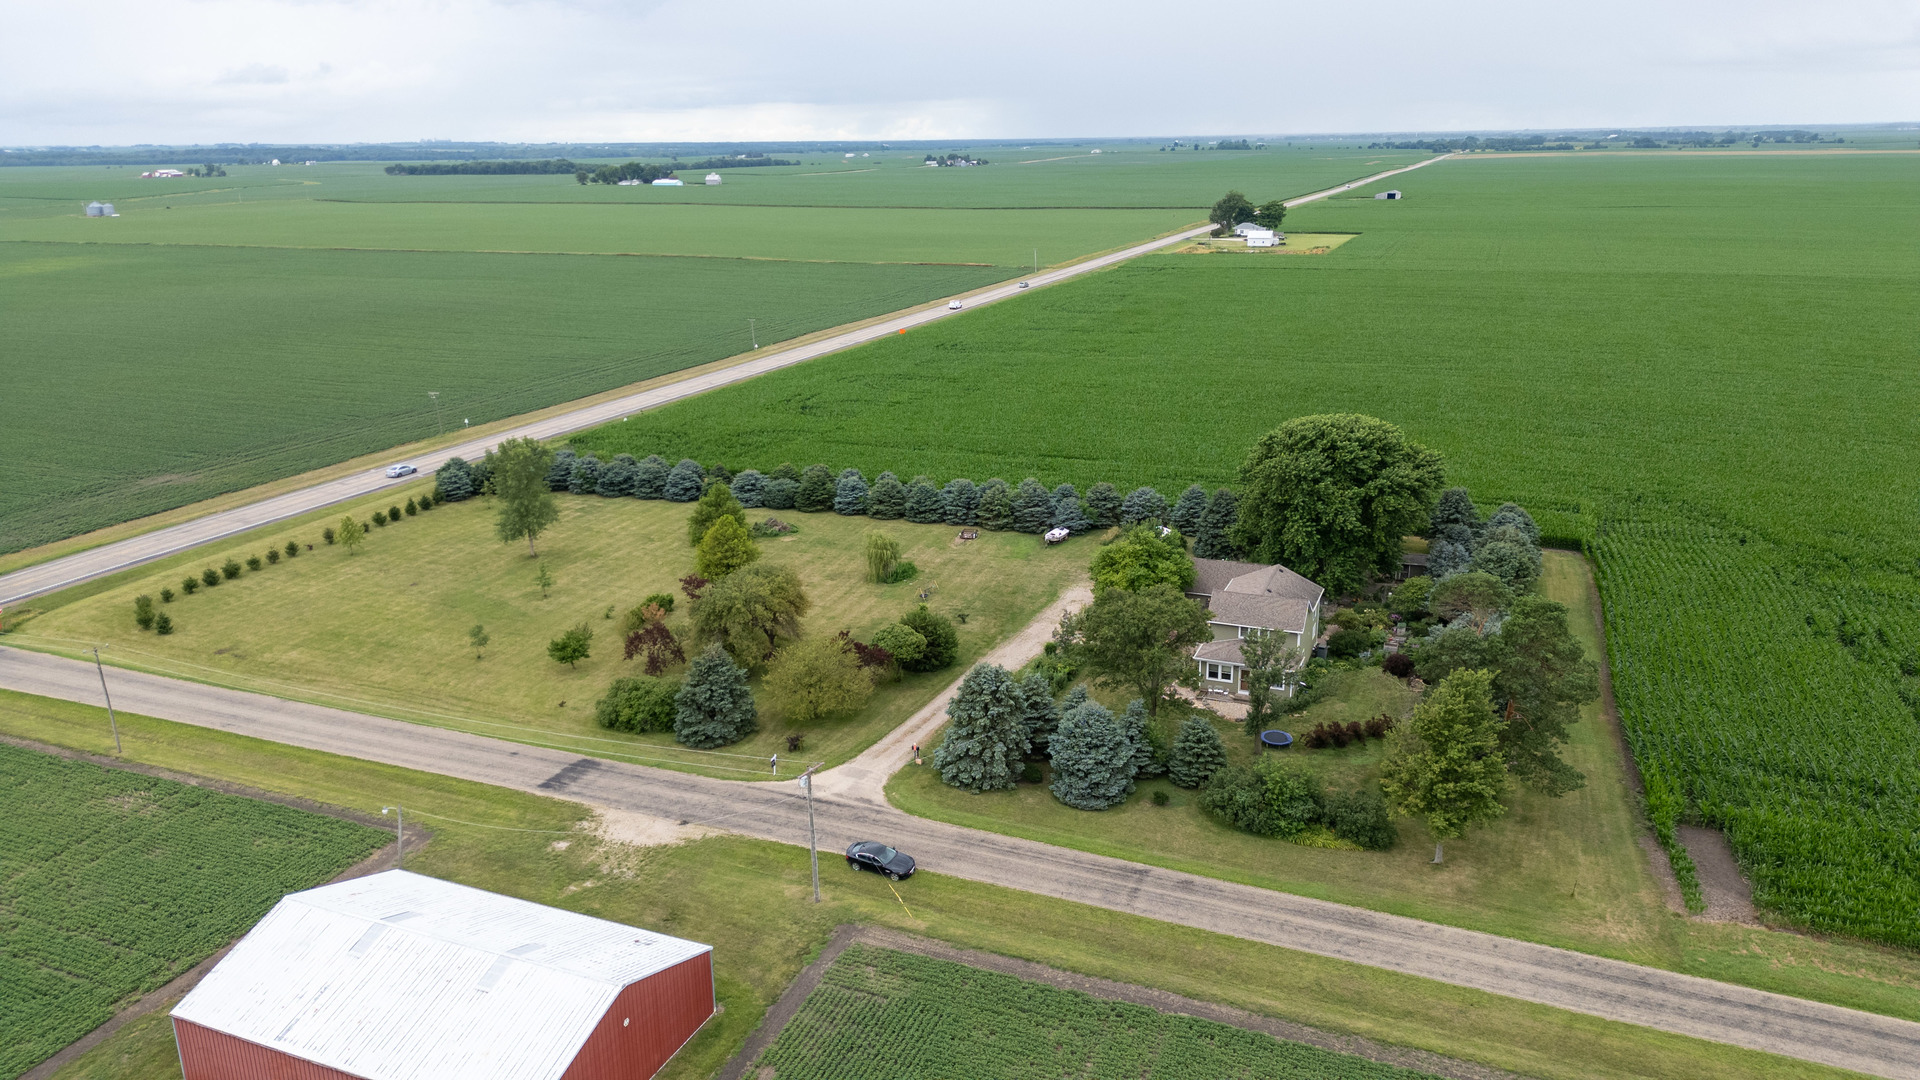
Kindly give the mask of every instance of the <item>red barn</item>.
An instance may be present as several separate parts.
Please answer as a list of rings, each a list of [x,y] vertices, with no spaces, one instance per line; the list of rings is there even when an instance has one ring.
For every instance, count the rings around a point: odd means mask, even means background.
[[[715,1013],[711,947],[395,869],[287,896],[177,1005],[172,1017],[184,1080],[648,1080]]]

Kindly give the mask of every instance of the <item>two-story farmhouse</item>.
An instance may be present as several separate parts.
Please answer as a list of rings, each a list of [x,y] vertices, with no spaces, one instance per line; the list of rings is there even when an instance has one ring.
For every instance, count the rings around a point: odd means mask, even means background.
[[[1282,566],[1196,558],[1196,580],[1187,594],[1207,606],[1215,639],[1194,651],[1203,687],[1243,695],[1249,691],[1248,670],[1239,643],[1250,636],[1271,633],[1285,634],[1293,644],[1310,649],[1318,638],[1324,588]]]

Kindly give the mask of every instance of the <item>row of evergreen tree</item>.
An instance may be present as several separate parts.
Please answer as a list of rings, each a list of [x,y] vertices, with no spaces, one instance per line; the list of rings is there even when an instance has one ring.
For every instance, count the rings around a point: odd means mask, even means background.
[[[1054,774],[1050,790],[1063,804],[1084,810],[1104,810],[1120,804],[1134,791],[1136,781],[1166,775],[1178,785],[1197,789],[1226,764],[1225,748],[1214,726],[1197,717],[1187,720],[1170,746],[1160,744],[1143,701],[1136,699],[1119,716],[1089,698],[1085,686],[1076,686],[1056,703],[1050,679],[1038,671],[1019,681],[998,665],[980,664],[968,672],[947,711],[952,723],[934,755],[934,764],[946,784],[976,792],[1012,789],[1033,756],[1049,759]]]
[[[1091,486],[1083,496],[1070,482],[1050,490],[1031,476],[1013,485],[998,477],[979,484],[961,477],[938,486],[924,474],[905,481],[889,470],[870,481],[857,469],[847,468],[836,475],[823,463],[800,468],[786,463],[766,473],[751,468],[734,475],[722,465],[706,467],[689,458],[672,465],[656,454],[639,461],[624,453],[607,463],[565,448],[556,454],[546,480],[552,491],[685,502],[696,501],[711,483],[726,483],[742,507],[838,514],[1039,534],[1059,527],[1078,533],[1151,521],[1163,522],[1195,540],[1193,555],[1203,558],[1232,558],[1235,554],[1231,534],[1239,513],[1236,496],[1224,487],[1210,494],[1199,484],[1191,485],[1171,502],[1152,487],[1141,486],[1124,495],[1105,481]],[[438,470],[437,495],[447,501],[458,501],[486,491],[491,466],[452,459]]]

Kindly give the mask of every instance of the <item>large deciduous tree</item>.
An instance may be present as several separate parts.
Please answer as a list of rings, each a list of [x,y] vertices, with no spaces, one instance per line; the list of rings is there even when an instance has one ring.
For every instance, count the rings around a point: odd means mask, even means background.
[[[1091,563],[1091,576],[1097,588],[1135,592],[1156,584],[1170,584],[1182,592],[1192,587],[1196,576],[1195,566],[1176,532],[1162,538],[1153,526],[1135,525],[1112,542],[1099,548]]]
[[[1281,200],[1269,200],[1258,207],[1254,212],[1252,220],[1261,227],[1277,231],[1281,229],[1287,209],[1285,202]]]
[[[1056,636],[1073,660],[1103,685],[1135,690],[1154,712],[1170,684],[1193,672],[1192,649],[1212,638],[1206,610],[1173,585],[1162,583],[1135,592],[1113,589],[1101,591],[1089,606],[1064,618]]]
[[[1375,418],[1353,414],[1302,416],[1261,437],[1240,469],[1241,493],[1235,542],[1256,561],[1285,564],[1337,594],[1356,591],[1372,573],[1391,573],[1398,565],[1403,537],[1425,526],[1445,476],[1440,454],[1407,439],[1397,427]]]
[[[791,568],[756,562],[732,573],[724,579],[706,584],[689,608],[697,641],[722,645],[741,665],[754,668],[764,663],[779,646],[800,636],[800,620],[811,607],[797,575]]]
[[[923,650],[915,660],[901,659],[901,665],[906,671],[920,673],[935,671],[952,665],[958,658],[958,635],[952,621],[945,616],[931,611],[927,605],[923,604],[901,617],[900,623],[919,634],[925,642]]]
[[[1025,694],[1003,667],[981,663],[968,672],[947,709],[950,720],[944,739],[934,753],[934,764],[946,784],[975,792],[1011,789],[1015,786],[1022,758],[1031,749],[1027,731]]]
[[[816,635],[794,643],[776,652],[765,679],[765,687],[788,719],[803,723],[823,718],[850,714],[861,708],[872,694],[874,682],[861,667],[857,655],[842,638]]]
[[[500,500],[495,531],[504,544],[524,538],[529,544],[530,557],[537,557],[536,537],[558,518],[558,510],[547,480],[548,472],[553,463],[553,452],[531,437],[504,440],[488,457],[494,491]]]
[[[1466,669],[1449,674],[1414,710],[1410,719],[1394,729],[1391,753],[1383,769],[1381,787],[1399,813],[1422,819],[1436,839],[1435,862],[1442,861],[1442,842],[1464,835],[1469,827],[1505,813],[1500,799],[1506,788],[1507,762],[1500,743],[1504,722],[1494,713],[1490,699],[1493,671]]]
[[[1209,219],[1224,231],[1231,231],[1235,226],[1255,219],[1256,209],[1243,193],[1236,191],[1228,191],[1210,210]]]

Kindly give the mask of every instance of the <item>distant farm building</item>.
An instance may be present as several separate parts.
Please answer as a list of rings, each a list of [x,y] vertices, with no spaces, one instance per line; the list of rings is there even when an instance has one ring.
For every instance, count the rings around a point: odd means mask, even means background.
[[[1263,227],[1253,222],[1244,222],[1235,226],[1233,231],[1234,235],[1242,237],[1250,248],[1266,248],[1278,246],[1284,242],[1285,236],[1276,230]]]
[[[647,1080],[715,1013],[711,947],[396,869],[285,896],[173,1010],[172,1018],[184,1080],[603,1080]]]
[[[703,179],[706,186],[720,186],[723,182],[721,175],[716,172],[711,172]]]
[[[652,181],[652,186],[664,186],[671,187],[684,186],[684,182],[676,178],[663,178]]]
[[[625,179],[616,181],[616,186],[644,186],[647,182],[637,179]]]
[[[173,169],[159,169],[141,173],[139,178],[181,178],[186,176],[185,172]]]
[[[1402,193],[1398,190],[1388,190],[1374,195],[1375,200],[1398,200],[1402,198]]]

